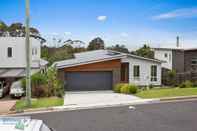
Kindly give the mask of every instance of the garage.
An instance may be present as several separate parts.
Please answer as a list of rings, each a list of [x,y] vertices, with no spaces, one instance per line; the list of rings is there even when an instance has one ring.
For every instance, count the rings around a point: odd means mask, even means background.
[[[65,75],[65,79],[66,83],[65,86],[65,90],[70,91],[87,91],[104,90],[111,90],[112,88],[112,72],[110,71],[91,71],[87,72],[66,72]]]

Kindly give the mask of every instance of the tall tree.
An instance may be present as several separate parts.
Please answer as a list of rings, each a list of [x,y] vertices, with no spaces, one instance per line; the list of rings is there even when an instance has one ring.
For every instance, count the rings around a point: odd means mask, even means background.
[[[93,39],[89,44],[87,48],[87,50],[93,50],[104,49],[105,48],[105,44],[103,40],[99,37],[96,37],[98,38]]]
[[[148,58],[154,58],[154,53],[148,45],[144,44],[143,47],[135,51],[135,53],[136,55]]]
[[[14,37],[18,36],[17,37],[25,36],[25,29],[22,23],[15,23],[11,24],[8,28],[8,31],[10,35],[10,36]]]
[[[121,45],[117,44],[114,46],[113,46],[106,48],[112,50],[125,53],[129,53],[128,47],[127,49],[125,45]]]
[[[5,36],[6,34],[6,30],[7,32],[8,26],[2,21],[0,21],[0,36]]]
[[[2,20],[0,23],[0,36],[4,36],[19,37],[24,37],[25,35],[25,26],[23,24],[18,22],[19,23],[13,23],[9,26],[7,26]],[[38,29],[31,27],[30,30],[30,35],[35,36],[40,36],[40,34],[38,30]]]

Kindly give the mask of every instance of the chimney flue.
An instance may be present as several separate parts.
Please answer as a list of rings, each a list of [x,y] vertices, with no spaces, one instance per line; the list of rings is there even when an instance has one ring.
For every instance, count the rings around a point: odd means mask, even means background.
[[[177,37],[176,40],[177,38],[177,42],[176,45],[178,49],[180,46],[180,40],[179,42],[180,39],[178,35]]]

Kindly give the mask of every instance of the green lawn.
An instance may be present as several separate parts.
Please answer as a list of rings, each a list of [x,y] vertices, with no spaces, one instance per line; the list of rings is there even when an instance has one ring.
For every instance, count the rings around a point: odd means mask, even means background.
[[[59,106],[63,105],[64,101],[63,98],[59,98],[53,97],[51,98],[44,98],[36,99],[32,99],[32,106],[29,108],[42,108],[46,107]],[[26,105],[25,100],[20,100],[16,102],[16,110],[18,110],[27,109]]]
[[[168,89],[162,88],[164,89],[153,89],[146,91],[141,91],[136,94],[136,96],[143,98],[158,98],[171,97],[182,96],[186,96],[197,95],[197,88],[166,88]]]

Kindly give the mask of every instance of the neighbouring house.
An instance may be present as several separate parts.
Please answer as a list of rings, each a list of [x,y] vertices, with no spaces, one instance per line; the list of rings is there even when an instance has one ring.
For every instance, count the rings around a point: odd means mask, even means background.
[[[102,90],[111,90],[115,84],[120,83],[132,83],[140,86],[155,85],[161,85],[161,60],[151,59],[140,57],[135,55],[122,53],[114,51],[108,50],[96,50],[94,51],[90,51],[79,53],[74,54],[74,58],[66,60],[55,62],[54,64],[58,70],[58,75],[60,80],[64,81],[65,86],[65,90],[69,91]]]
[[[14,81],[15,80],[25,77],[26,72],[25,67],[26,69],[26,49],[25,38],[23,37],[0,37],[0,81],[5,81],[8,83],[10,83]],[[41,41],[32,37],[30,38],[31,48],[31,69],[32,67],[31,73],[33,74],[41,70],[43,70],[45,69],[48,62],[42,59],[41,60],[40,54],[41,56]]]
[[[184,72],[184,50],[179,48],[154,48],[154,58],[163,61],[162,66],[163,69],[172,70],[176,70],[178,72]]]
[[[179,38],[177,38],[177,46],[173,48],[153,48],[154,52],[154,58],[165,62],[162,63],[162,80],[165,85],[167,71],[171,70],[175,70],[177,75],[176,76],[176,80],[178,84],[179,84],[186,80],[197,81],[197,48],[192,48],[188,49],[180,48],[179,43]]]

